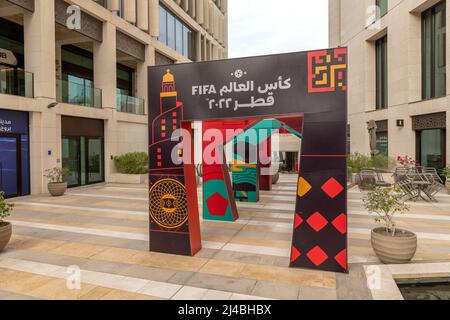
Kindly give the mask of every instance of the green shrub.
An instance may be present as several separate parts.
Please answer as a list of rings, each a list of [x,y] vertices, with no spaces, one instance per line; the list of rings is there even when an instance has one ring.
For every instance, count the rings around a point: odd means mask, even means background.
[[[352,173],[358,173],[364,168],[368,168],[372,167],[372,161],[370,157],[362,154],[360,153],[350,153],[348,157],[348,167],[352,169]]]
[[[396,167],[397,163],[395,159],[391,157],[388,157],[384,155],[380,154],[376,156],[372,159],[370,156],[359,153],[351,153],[348,157],[348,167],[351,169],[352,173],[358,173],[364,168],[376,168],[386,170],[392,170]]]
[[[148,173],[148,163],[149,159],[147,153],[141,152],[136,152],[132,153],[129,153],[119,156],[114,157],[114,161],[117,169],[119,173],[128,174],[144,174]]]
[[[372,159],[372,167],[382,169],[389,170],[393,170],[397,166],[397,162],[394,158],[379,154]]]

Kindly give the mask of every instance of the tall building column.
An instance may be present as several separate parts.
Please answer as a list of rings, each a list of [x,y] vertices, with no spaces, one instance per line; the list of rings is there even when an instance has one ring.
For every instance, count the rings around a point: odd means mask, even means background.
[[[133,24],[137,23],[136,22],[136,1],[134,0],[127,0],[129,1],[124,1],[124,19],[129,22]]]
[[[149,28],[149,0],[137,0],[137,14],[136,12],[137,18],[137,27],[142,30],[147,31]]]
[[[108,109],[110,116],[105,123],[105,139],[104,143],[105,147],[105,178],[108,183],[110,176],[114,171],[114,164],[111,157],[116,155],[117,144],[116,95],[117,69],[116,46],[116,27],[107,21],[103,25],[103,43],[94,42],[94,86],[102,90],[102,103],[103,109]]]
[[[196,55],[196,61],[202,61],[202,36],[200,32],[198,32],[196,33],[195,46],[196,52],[195,57]]]
[[[59,165],[61,137],[57,130],[58,124],[58,117],[54,109],[48,109],[47,106],[56,99],[56,69],[55,62],[56,58],[55,41],[55,12],[53,0],[35,0],[35,10],[33,13],[29,12],[24,12],[24,53],[25,67],[26,71],[34,73],[34,96],[40,104],[41,112],[30,112],[30,181],[32,194],[39,194],[47,191],[47,179],[43,177],[45,170],[55,167]]]
[[[56,82],[55,59],[55,9],[53,0],[35,0],[35,9],[34,13],[28,12],[24,12],[24,45],[25,67],[26,70],[34,73],[34,97],[39,98],[56,99]]]
[[[149,0],[149,32],[150,36],[154,37],[158,37],[159,35],[159,0]]]
[[[150,46],[146,46],[145,61],[143,62],[138,62],[136,71],[137,77],[136,96],[142,99],[144,99],[145,103],[145,114],[148,114],[148,67],[155,65],[155,49]]]

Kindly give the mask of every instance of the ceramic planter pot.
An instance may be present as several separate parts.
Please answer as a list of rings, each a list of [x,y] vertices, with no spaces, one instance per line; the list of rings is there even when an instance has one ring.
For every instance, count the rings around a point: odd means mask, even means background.
[[[61,183],[49,183],[48,186],[48,190],[51,195],[55,197],[64,195],[67,189],[67,183],[65,182]]]
[[[450,193],[450,179],[447,179],[446,182],[446,187],[449,195]]]
[[[274,185],[278,183],[280,176],[280,174],[278,173],[274,174],[272,176],[272,184]]]
[[[386,264],[402,264],[409,263],[415,255],[417,248],[417,236],[412,232],[400,229],[397,229],[395,237],[388,233],[387,233],[385,228],[377,228],[371,231],[371,241],[373,249],[379,259]]]
[[[12,226],[10,223],[4,222],[2,223],[0,223],[0,252],[4,249],[9,242],[12,234]]]

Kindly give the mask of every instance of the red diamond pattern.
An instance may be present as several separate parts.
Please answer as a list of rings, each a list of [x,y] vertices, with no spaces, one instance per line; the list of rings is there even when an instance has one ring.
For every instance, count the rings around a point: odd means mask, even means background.
[[[301,254],[299,250],[294,246],[293,245],[291,252],[291,263],[295,261],[299,258]]]
[[[307,253],[307,257],[318,267],[324,263],[328,258],[328,255],[318,246],[317,246]]]
[[[332,225],[343,235],[347,233],[347,218],[345,214],[343,213],[342,212],[334,221],[333,219]]]
[[[335,259],[344,270],[347,270],[347,251],[348,250],[344,249],[337,255],[336,255]]]
[[[336,179],[332,178],[331,178],[322,186],[322,190],[332,199],[336,198],[339,194],[341,194],[344,189],[344,188]]]
[[[328,221],[324,218],[322,214],[318,212],[315,212],[307,221],[307,223],[317,232],[321,231],[327,224],[328,226]]]
[[[296,230],[303,222],[303,219],[301,218],[299,214],[297,214],[295,215],[294,226]]]

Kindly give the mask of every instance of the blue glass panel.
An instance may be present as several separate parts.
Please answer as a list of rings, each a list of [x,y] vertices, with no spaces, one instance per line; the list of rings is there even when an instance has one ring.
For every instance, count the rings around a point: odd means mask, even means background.
[[[21,138],[21,153],[22,181],[22,195],[26,195],[30,194],[30,181],[29,154],[29,139],[28,135],[22,135]]]
[[[6,197],[18,195],[17,170],[17,139],[13,137],[0,137],[0,191],[4,192]]]

